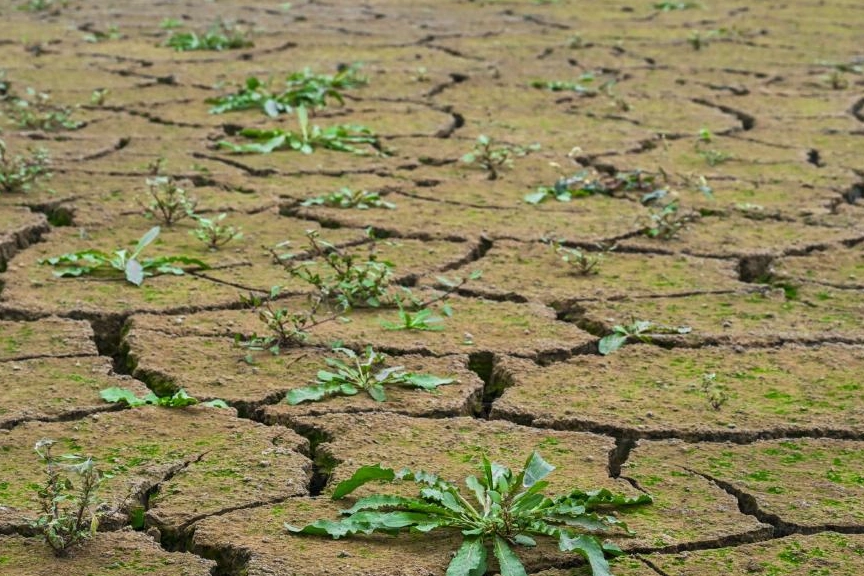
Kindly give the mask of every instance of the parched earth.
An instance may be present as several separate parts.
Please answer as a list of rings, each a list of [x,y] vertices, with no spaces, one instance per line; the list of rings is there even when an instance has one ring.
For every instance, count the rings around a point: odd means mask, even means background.
[[[611,536],[627,554],[612,564],[618,576],[857,576],[864,573],[864,146],[864,5],[850,0],[655,2],[648,0],[440,0],[296,1],[47,1],[45,11],[17,9],[24,0],[0,3],[0,134],[11,156],[39,146],[50,152],[53,176],[25,193],[0,193],[0,569],[3,575],[318,575],[443,576],[458,538],[452,534],[359,537],[336,541],[287,535],[282,526],[335,516],[343,505],[328,498],[335,484],[364,464],[419,467],[458,481],[475,468],[481,454],[515,467],[534,449],[558,467],[549,490],[605,488],[632,496],[649,492],[655,503],[621,513],[635,534]],[[234,338],[267,333],[246,298],[268,298],[272,285],[284,287],[277,305],[301,311],[311,289],[275,263],[268,249],[303,252],[307,229],[357,255],[372,249],[366,228],[374,230],[378,255],[395,265],[395,281],[427,299],[441,293],[442,280],[484,271],[445,302],[453,310],[440,331],[391,331],[381,323],[398,319],[396,308],[360,309],[311,329],[307,343],[275,354],[238,349]],[[358,61],[369,82],[313,116],[314,125],[359,124],[373,129],[390,155],[355,155],[326,150],[238,156],[216,146],[246,128],[295,127],[294,117],[269,118],[257,111],[210,115],[206,101],[253,76],[276,79],[305,68],[327,74]],[[244,237],[214,252],[192,237],[190,219],[164,229],[148,255],[181,254],[206,261],[211,269],[150,277],[138,288],[116,276],[57,278],[39,259],[79,250],[131,248],[153,224],[141,211],[151,164],[162,156],[164,169],[198,199],[197,212],[243,228]],[[99,496],[115,511],[92,541],[57,560],[29,525],[39,512],[35,489],[45,474],[32,446],[42,437],[56,440],[63,452],[91,455],[107,474]],[[435,393],[394,388],[382,404],[360,395],[289,407],[285,393],[314,381],[334,345],[387,352],[391,364],[455,379]],[[590,179],[643,170],[692,217],[671,240],[646,235],[659,208],[640,202],[644,189],[528,204],[523,196],[584,169]],[[201,33],[220,18],[250,32],[253,48],[177,53],[164,46],[167,19]],[[231,408],[121,408],[101,401],[99,391],[114,386],[166,395],[182,388],[200,400],[223,399]],[[73,110],[74,131],[21,128],[9,114],[30,88]],[[460,160],[482,135],[513,146],[540,145],[490,181],[485,171]],[[692,329],[598,355],[598,339],[634,319]],[[582,561],[544,544],[520,552],[530,575],[588,576]],[[344,209],[302,203],[344,187],[378,192],[396,208]],[[548,245],[549,238],[594,255],[606,248],[595,274],[579,275]],[[574,83],[554,92],[544,82]]]

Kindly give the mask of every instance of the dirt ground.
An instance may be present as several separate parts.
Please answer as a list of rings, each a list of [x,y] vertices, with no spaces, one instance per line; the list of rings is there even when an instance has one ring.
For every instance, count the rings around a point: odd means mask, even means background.
[[[612,564],[617,576],[857,576],[864,573],[864,289],[864,4],[850,0],[652,2],[648,0],[432,0],[165,1],[2,0],[0,6],[0,133],[10,157],[40,147],[50,154],[52,175],[25,192],[0,192],[0,575],[14,575],[443,576],[457,541],[456,534],[357,537],[337,541],[288,535],[282,526],[335,517],[342,506],[328,498],[335,484],[366,463],[425,469],[456,481],[473,472],[482,455],[516,467],[535,449],[557,467],[549,490],[608,488],[631,496],[649,492],[655,503],[621,513],[635,534],[611,536],[626,553]],[[301,311],[311,289],[274,261],[270,248],[303,254],[308,229],[343,250],[362,255],[371,248],[367,228],[377,234],[376,253],[394,266],[394,283],[433,300],[451,279],[483,270],[445,301],[452,311],[437,331],[392,331],[396,307],[361,308],[312,329],[305,344],[274,354],[240,348],[234,341],[267,331],[246,301],[283,287],[276,304]],[[379,153],[358,155],[328,150],[232,155],[219,141],[241,142],[241,128],[296,128],[295,116],[270,117],[256,110],[213,115],[206,100],[233,91],[250,76],[280,80],[305,68],[328,75],[356,62],[369,82],[311,116],[313,125],[366,125],[380,137]],[[215,252],[193,238],[191,218],[164,228],[148,255],[183,255],[205,261],[210,269],[148,277],[139,288],[112,274],[59,279],[39,260],[77,250],[130,248],[155,224],[142,211],[153,162],[162,157],[162,175],[175,177],[197,201],[196,213],[241,227],[244,236]],[[63,559],[54,558],[29,525],[40,514],[35,490],[45,474],[32,446],[49,436],[66,452],[90,455],[109,476],[99,494],[115,510],[92,541]],[[387,352],[390,364],[455,379],[436,393],[394,388],[384,403],[355,395],[290,407],[284,395],[313,381],[336,345]],[[114,386],[166,395],[182,388],[201,401],[223,399],[227,408],[124,408],[101,401],[99,391]],[[176,52],[163,44],[175,28],[202,33],[221,20],[248,34],[254,45],[233,50]],[[532,204],[524,197],[579,172],[602,183],[637,173],[654,180],[612,191]],[[518,552],[533,576],[588,576],[581,559],[545,543]],[[536,146],[490,179],[485,170],[462,160],[482,134],[509,146]],[[598,339],[635,320],[688,329],[599,355]],[[22,126],[17,98],[34,100],[46,92],[56,110],[67,106],[77,127]],[[350,209],[303,202],[345,188],[378,192],[393,208]],[[548,241],[603,258],[592,273],[580,275]],[[653,234],[662,205],[675,198],[682,221],[673,238]],[[666,191],[653,205],[643,194]]]

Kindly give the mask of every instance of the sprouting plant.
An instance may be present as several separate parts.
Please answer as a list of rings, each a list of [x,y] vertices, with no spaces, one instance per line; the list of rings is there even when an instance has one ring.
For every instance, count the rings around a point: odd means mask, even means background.
[[[42,149],[28,150],[29,157],[19,155],[9,156],[4,140],[0,139],[0,192],[9,193],[21,193],[29,191],[39,179],[50,177],[50,159],[46,150]]]
[[[200,35],[195,32],[172,32],[164,45],[179,51],[196,51],[200,50],[219,51],[252,47],[254,43],[249,39],[248,34],[238,30],[224,21],[220,21],[209,29],[206,33]]]
[[[571,49],[577,49],[582,48],[585,44],[585,40],[581,35],[575,34],[570,37],[567,43],[567,47]]]
[[[415,72],[414,76],[412,76],[412,80],[419,83],[425,83],[431,81],[428,71],[427,67],[418,67]]]
[[[663,1],[661,2],[654,2],[653,7],[657,10],[666,12],[671,11],[685,10],[699,8],[702,6],[697,2],[687,1],[682,2],[670,1]]]
[[[156,219],[169,228],[182,219],[194,216],[194,210],[197,204],[197,200],[187,195],[186,190],[180,186],[176,180],[169,176],[155,176],[146,180],[150,202],[146,205],[139,200],[147,218]],[[161,169],[161,165],[157,159],[156,164],[151,164],[150,170],[158,174]]]
[[[702,375],[701,390],[706,396],[709,403],[714,410],[720,410],[723,405],[728,401],[729,396],[725,386],[716,381],[716,373],[705,373]]]
[[[90,99],[90,104],[94,106],[104,106],[105,102],[107,96],[110,91],[107,89],[96,89],[92,91]]]
[[[689,223],[696,219],[697,215],[692,212],[681,212],[678,200],[677,199],[660,208],[653,210],[650,215],[650,220],[649,224],[643,231],[646,236],[666,240],[674,239],[682,229]]]
[[[66,1],[48,0],[28,0],[27,2],[18,6],[18,9],[23,11],[34,12],[46,11],[56,7],[66,7]]]
[[[539,150],[539,144],[534,144],[526,147],[494,142],[491,138],[481,134],[477,140],[472,151],[462,156],[461,161],[467,164],[478,166],[488,172],[488,180],[495,180],[503,169],[512,167],[512,159],[516,157],[523,157],[533,151]]]
[[[634,340],[646,343],[652,343],[651,335],[674,334],[687,334],[693,330],[687,326],[681,326],[675,327],[656,324],[649,321],[640,320],[631,322],[629,325],[614,325],[610,334],[600,339],[599,344],[599,352],[603,355],[607,355],[617,350],[626,344],[630,340]]]
[[[69,549],[88,539],[96,533],[101,515],[98,506],[97,493],[103,477],[95,466],[92,458],[75,455],[54,456],[51,452],[56,442],[49,439],[42,439],[37,442],[34,449],[45,466],[46,478],[44,484],[37,486],[36,491],[39,499],[41,514],[31,525],[44,539],[58,557],[66,556]]]
[[[344,104],[343,91],[367,84],[367,79],[359,73],[359,63],[349,66],[344,66],[334,75],[315,74],[308,68],[290,75],[286,79],[286,88],[280,92],[273,92],[268,84],[255,77],[247,78],[243,87],[238,92],[206,100],[215,106],[209,111],[214,114],[251,109],[262,109],[268,116],[275,117],[283,113],[291,113],[295,108],[303,107],[313,110],[324,108],[327,104],[328,99],[336,100],[339,104]]]
[[[617,172],[613,175],[595,173],[588,170],[582,170],[568,177],[562,177],[552,186],[540,186],[532,193],[525,195],[523,199],[527,203],[536,205],[553,198],[561,202],[568,202],[575,198],[587,197],[594,195],[619,196],[632,192],[640,192],[656,196],[668,194],[668,189],[659,186],[656,175],[639,169],[631,171]]]
[[[436,316],[433,311],[427,308],[421,308],[415,311],[405,308],[401,301],[397,301],[399,312],[399,323],[382,321],[381,325],[388,330],[442,331],[444,328],[438,324],[444,321],[442,317]]]
[[[39,260],[40,264],[56,267],[54,275],[60,277],[75,277],[94,274],[104,271],[110,272],[117,271],[124,273],[126,280],[137,286],[141,285],[145,277],[151,276],[155,273],[181,275],[185,273],[184,269],[176,264],[194,266],[200,269],[209,269],[208,265],[198,259],[185,256],[165,256],[154,258],[139,259],[140,253],[157,238],[161,229],[157,226],[145,233],[138,242],[131,254],[125,249],[119,249],[110,254],[92,249]]]
[[[591,253],[575,248],[570,248],[563,245],[558,241],[552,241],[550,244],[556,254],[564,262],[569,265],[570,274],[586,276],[599,273],[598,267],[603,260],[603,254],[614,249],[614,247],[599,253]]]
[[[222,408],[229,408],[223,400],[215,399],[201,404],[198,399],[188,395],[184,389],[180,388],[171,395],[159,396],[152,392],[140,398],[131,390],[118,387],[112,387],[100,391],[100,397],[105,401],[111,403],[121,403],[133,408],[148,405],[175,408],[190,406],[200,404],[211,407]]]
[[[697,154],[704,159],[707,164],[712,167],[722,164],[733,158],[732,154],[722,151],[714,149],[697,149]]]
[[[430,375],[406,372],[402,366],[384,367],[386,356],[375,351],[368,346],[363,357],[348,348],[337,348],[333,350],[348,358],[350,365],[338,358],[328,358],[324,360],[335,372],[320,370],[317,374],[317,381],[312,385],[291,390],[286,394],[285,401],[292,406],[303,402],[320,400],[329,396],[339,395],[350,396],[363,391],[376,401],[381,402],[386,400],[385,386],[402,386],[427,390],[435,390],[438,386],[453,383],[453,378],[442,378]]]
[[[301,204],[303,206],[310,206],[319,205],[340,208],[353,208],[360,209],[379,208],[394,209],[396,205],[382,199],[379,192],[362,190],[355,191],[344,186],[343,188],[323,196],[318,196],[304,200]]]
[[[371,243],[369,252],[363,259],[354,253],[346,252],[321,239],[318,231],[310,230],[306,234],[312,259],[299,262],[290,261],[284,262],[286,257],[272,253],[276,260],[283,263],[291,276],[298,278],[315,287],[320,299],[335,303],[344,310],[359,306],[380,307],[388,298],[388,288],[392,279],[394,266],[391,262],[378,259],[375,250],[375,243]],[[323,265],[324,273],[318,271]]]
[[[368,534],[379,531],[393,534],[406,529],[426,533],[440,527],[461,531],[463,538],[447,569],[447,576],[480,576],[487,573],[487,547],[491,546],[498,563],[501,576],[525,576],[526,570],[511,546],[536,546],[535,537],[556,537],[560,551],[578,553],[588,560],[594,576],[611,576],[605,555],[619,555],[623,552],[614,544],[600,541],[593,533],[619,529],[631,533],[625,523],[609,513],[614,509],[652,503],[652,498],[645,494],[631,499],[603,489],[586,492],[578,489],[562,495],[547,496],[542,492],[549,484],[544,480],[555,468],[534,451],[520,472],[514,474],[509,468],[490,461],[483,455],[481,477],[469,476],[465,481],[474,502],[463,496],[456,485],[428,472],[403,469],[398,471],[377,465],[360,467],[353,476],[337,485],[331,498],[340,500],[368,482],[413,482],[421,486],[418,497],[378,494],[359,498],[351,508],[340,511],[343,517],[337,520],[319,520],[302,528],[284,524],[287,531],[294,533],[339,538],[359,533]]]
[[[398,293],[392,297],[398,308],[399,322],[381,321],[381,325],[388,330],[439,331],[445,329],[439,325],[445,319],[435,315],[430,307],[435,304],[441,303],[441,313],[448,318],[453,316],[453,310],[446,302],[452,294],[458,291],[470,281],[478,279],[482,276],[482,270],[474,270],[466,277],[459,277],[451,278],[443,276],[436,276],[440,291],[427,300],[421,300],[414,295],[408,287],[401,288],[408,299],[407,305]]]
[[[707,128],[700,128],[698,135],[698,140],[701,142],[709,143],[713,141],[714,137],[713,133]]]
[[[270,289],[270,300],[265,300],[255,295],[241,297],[243,303],[255,309],[259,319],[265,326],[270,334],[262,336],[254,332],[249,338],[245,338],[240,335],[235,335],[235,345],[245,348],[251,351],[262,351],[266,350],[275,355],[279,354],[282,348],[300,345],[308,339],[309,335],[308,331],[318,325],[336,319],[339,315],[334,315],[324,319],[317,319],[316,314],[322,303],[320,299],[312,299],[309,309],[292,312],[283,307],[275,307],[271,301],[281,294],[281,287],[275,286]]]
[[[596,78],[594,74],[589,72],[581,75],[575,82],[569,81],[551,81],[535,80],[529,84],[534,88],[548,90],[554,92],[570,91],[586,95],[596,95],[599,91],[595,88],[587,86],[585,84],[591,84]]]
[[[9,104],[5,110],[6,115],[21,128],[46,131],[73,130],[83,127],[84,123],[72,119],[73,109],[69,107],[55,105],[51,103],[49,93],[39,92],[31,88],[26,88],[27,98],[23,98],[16,96],[7,96]]]
[[[228,214],[223,213],[215,218],[210,219],[195,215],[193,217],[197,223],[197,228],[190,232],[194,237],[203,242],[212,250],[217,250],[232,241],[241,239],[243,235],[239,228],[232,226],[222,224]]]
[[[840,70],[833,70],[830,74],[826,79],[826,83],[834,90],[844,90],[848,88],[850,84],[849,81]]]
[[[279,129],[264,130],[248,128],[240,131],[240,136],[257,142],[249,144],[236,144],[226,141],[219,141],[218,146],[236,153],[254,153],[265,154],[280,150],[296,150],[309,155],[317,148],[321,148],[360,155],[378,154],[387,155],[378,137],[367,127],[356,125],[335,125],[324,128],[309,124],[308,113],[304,107],[298,107],[296,111],[300,130],[297,132]]]
[[[117,25],[111,25],[107,31],[96,30],[91,28],[89,33],[85,34],[83,40],[89,43],[98,43],[110,40],[115,40],[124,38],[125,36],[119,32]]]
[[[160,22],[159,27],[164,30],[170,30],[182,27],[182,23],[180,20],[172,18],[165,18]]]

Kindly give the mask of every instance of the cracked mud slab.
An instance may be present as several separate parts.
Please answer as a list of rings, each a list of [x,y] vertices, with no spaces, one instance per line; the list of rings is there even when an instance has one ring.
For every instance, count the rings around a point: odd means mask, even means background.
[[[496,365],[494,378],[506,387],[503,396],[494,402],[490,416],[555,429],[612,431],[629,436],[751,440],[767,436],[827,435],[854,438],[864,432],[864,411],[859,400],[862,392],[858,377],[864,357],[863,348],[840,345],[825,345],[816,347],[790,346],[766,349],[699,348],[666,350],[648,345],[629,345],[607,356],[581,356],[543,368],[521,360],[505,359]]]
[[[37,241],[42,234],[48,231],[49,227],[44,215],[32,212],[28,209],[23,207],[4,207],[0,212],[0,271],[4,270],[9,260],[20,250]]]
[[[99,470],[114,475],[105,480],[100,491],[101,498],[116,508],[124,523],[135,509],[147,509],[148,523],[155,523],[160,529],[175,530],[201,516],[271,500],[304,494],[311,469],[309,460],[302,454],[308,444],[304,439],[281,427],[268,427],[233,417],[231,411],[208,408],[171,409],[145,407],[92,416],[77,421],[52,423],[32,422],[23,423],[0,437],[0,450],[4,455],[0,468],[0,483],[3,506],[0,510],[0,530],[5,532],[23,527],[38,513],[37,501],[31,485],[43,482],[44,472],[32,448],[39,439],[50,438],[58,442],[55,454],[75,453],[93,456]]]
[[[539,359],[565,357],[588,346],[596,338],[571,324],[556,320],[554,311],[542,305],[492,301],[454,296],[446,302],[453,308],[453,316],[444,321],[444,331],[388,330],[380,323],[398,321],[398,310],[382,308],[376,309],[359,308],[344,316],[348,320],[323,323],[311,330],[308,345],[328,346],[337,341],[352,349],[361,350],[370,345],[377,350],[397,354],[420,354],[440,356],[496,352]],[[179,336],[232,336],[237,333],[248,339],[253,333],[264,334],[266,328],[259,320],[255,312],[248,310],[228,310],[192,314],[172,317],[146,314],[130,317],[129,326],[133,329],[158,331]],[[305,299],[290,298],[277,301],[277,305],[292,310],[307,306]],[[513,339],[514,330],[520,335],[519,339]]]
[[[576,314],[578,323],[597,333],[608,334],[615,324],[630,324],[634,319],[645,320],[668,326],[690,326],[693,332],[682,336],[655,336],[654,341],[689,345],[710,344],[773,345],[788,342],[803,342],[808,343],[831,342],[862,343],[864,336],[860,320],[864,312],[859,292],[814,285],[800,287],[796,299],[788,299],[781,288],[763,292],[739,293],[724,295],[707,294],[677,298],[635,299],[605,302],[584,302]]]
[[[83,356],[94,356],[98,354],[93,338],[93,332],[88,322],[51,317],[28,322],[24,321],[18,322],[14,321],[0,320],[0,361],[21,360],[32,358],[49,356],[58,357]]]
[[[864,443],[842,440],[796,438],[784,440],[761,441],[746,445],[723,444],[717,443],[686,444],[679,441],[641,441],[622,471],[624,476],[635,479],[643,488],[651,490],[669,478],[696,474],[709,478],[740,499],[745,510],[791,531],[839,530],[859,531],[864,517],[861,507],[864,490],[861,473],[864,456]],[[665,469],[664,475],[656,472],[658,465]]]
[[[104,402],[98,393],[103,389],[116,386],[130,389],[140,396],[147,394],[147,388],[131,378],[118,376],[113,371],[110,359],[102,357],[83,357],[79,358],[43,358],[19,361],[0,362],[0,381],[15,385],[6,385],[0,388],[0,429],[11,428],[22,421],[35,420],[45,421],[78,419],[93,413],[116,409],[119,407]]]
[[[36,538],[24,538],[17,536],[0,536],[0,565],[6,573],[24,576],[51,576],[57,574],[85,574],[89,576],[134,576],[143,573],[159,576],[209,576],[215,566],[213,562],[188,553],[168,553],[149,537],[138,531],[100,532],[80,547],[73,548],[67,558],[56,558],[47,544]]]
[[[838,248],[796,257],[787,257],[776,260],[772,266],[773,273],[780,278],[787,278],[800,282],[814,282],[842,288],[855,289],[860,290],[864,289],[864,243],[848,248]]]

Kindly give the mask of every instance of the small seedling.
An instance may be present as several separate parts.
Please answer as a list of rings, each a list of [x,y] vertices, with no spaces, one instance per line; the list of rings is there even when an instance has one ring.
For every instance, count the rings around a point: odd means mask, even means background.
[[[565,81],[549,81],[535,80],[529,84],[534,88],[548,90],[554,92],[561,92],[566,91],[591,96],[598,94],[598,89],[591,87],[585,85],[590,84],[596,79],[594,73],[584,73],[575,82]]]
[[[600,339],[599,344],[599,352],[603,355],[608,355],[624,346],[630,340],[635,340],[646,343],[652,343],[651,335],[676,334],[687,334],[693,330],[688,326],[684,326],[674,327],[656,324],[649,321],[640,320],[634,321],[628,325],[615,325],[612,329],[612,333]]]
[[[732,154],[722,151],[714,149],[697,149],[697,154],[704,159],[707,164],[712,167],[722,164],[733,158]]]
[[[139,200],[147,218],[155,219],[169,228],[182,219],[194,216],[194,210],[197,204],[197,200],[187,195],[186,191],[171,176],[156,176],[146,180],[150,202],[146,205]],[[158,160],[150,166],[150,170],[158,173],[161,169],[161,164]]]
[[[335,319],[339,316],[332,316],[323,320],[316,319],[316,314],[322,303],[320,299],[313,300],[308,310],[292,312],[282,307],[274,307],[272,302],[281,292],[281,287],[275,286],[270,289],[270,300],[264,300],[257,296],[241,297],[243,302],[257,311],[258,318],[266,327],[270,334],[263,336],[253,333],[247,340],[239,335],[235,335],[235,345],[245,348],[251,351],[268,351],[272,354],[278,355],[282,348],[302,345],[309,337],[308,331],[318,325]],[[247,363],[252,358],[247,356]]]
[[[277,262],[282,262],[291,276],[300,279],[315,287],[320,300],[336,303],[343,311],[359,306],[378,307],[390,299],[388,289],[392,279],[394,266],[391,262],[378,259],[375,250],[375,243],[371,243],[369,253],[362,260],[357,254],[344,252],[322,239],[317,231],[307,231],[309,251],[312,259],[298,262],[284,260],[291,255],[283,256],[272,253]],[[323,265],[326,271],[322,274],[316,270]]]
[[[218,22],[205,33],[200,35],[195,32],[172,32],[164,45],[170,47],[179,52],[204,50],[211,51],[220,51],[246,48],[254,46],[247,33],[242,32],[225,22]]]
[[[197,228],[190,232],[194,237],[203,242],[212,250],[217,250],[232,241],[241,239],[243,235],[239,228],[222,224],[227,215],[223,213],[213,219],[210,219],[195,215],[193,217],[197,223]]]
[[[295,405],[309,401],[317,401],[333,395],[352,396],[364,391],[378,403],[386,400],[385,386],[401,386],[431,391],[442,385],[453,383],[453,378],[441,378],[430,375],[405,372],[403,366],[384,367],[387,357],[368,346],[364,356],[358,356],[354,351],[344,348],[333,349],[349,359],[350,365],[338,358],[328,358],[324,360],[335,372],[324,370],[318,371],[316,384],[288,391],[285,400],[288,404]]]
[[[94,106],[104,106],[105,102],[107,96],[110,91],[107,89],[95,89],[91,94],[90,100],[90,104]]]
[[[54,456],[51,452],[56,442],[49,439],[42,439],[37,442],[34,449],[45,466],[46,478],[45,483],[36,487],[41,513],[32,526],[44,539],[58,557],[66,556],[71,548],[84,542],[96,533],[102,514],[99,510],[97,493],[103,477],[95,466],[92,458],[75,455]]]
[[[698,139],[700,142],[709,143],[714,140],[714,135],[709,129],[705,128],[701,128],[698,135]]]
[[[598,268],[603,260],[603,253],[589,253],[577,248],[571,248],[564,246],[559,241],[554,241],[550,243],[556,255],[569,266],[569,273],[575,275],[587,276],[596,274],[599,272]]]
[[[443,317],[435,316],[433,311],[427,308],[421,308],[415,311],[406,309],[401,301],[397,301],[399,312],[399,323],[384,321],[381,322],[382,327],[388,330],[442,331],[445,327],[438,325],[444,321]]]
[[[561,178],[552,186],[539,186],[535,192],[525,195],[523,199],[527,203],[536,205],[553,198],[560,202],[568,202],[575,198],[580,198],[596,195],[615,196],[625,196],[631,192],[644,192],[643,202],[667,194],[668,190],[659,186],[657,178],[654,174],[637,169],[629,172],[618,172],[613,175],[595,173],[588,170],[582,170],[571,176]]]
[[[84,41],[90,43],[98,43],[110,40],[114,40],[123,39],[125,36],[119,32],[117,25],[111,25],[107,32],[99,30],[93,30],[83,37]]]
[[[185,256],[166,256],[139,260],[140,253],[157,238],[161,229],[157,226],[148,231],[139,241],[131,254],[125,249],[119,249],[110,254],[97,250],[87,250],[39,260],[40,264],[56,267],[54,275],[58,277],[74,277],[97,274],[104,271],[111,272],[119,271],[123,273],[127,281],[137,286],[141,285],[145,277],[161,274],[183,275],[186,271],[177,264],[197,267],[199,269],[209,269],[208,265],[198,259]]]
[[[159,27],[164,30],[171,30],[182,27],[183,25],[181,21],[173,18],[165,18],[160,22]]]
[[[12,194],[28,192],[41,179],[50,177],[50,159],[46,150],[42,149],[28,150],[29,157],[19,155],[9,156],[4,140],[0,139],[0,192]]]
[[[45,131],[50,132],[64,130],[75,130],[83,126],[84,122],[72,120],[73,108],[55,105],[50,102],[50,95],[27,87],[26,91],[28,98],[23,98],[15,96],[7,96],[8,105],[5,110],[6,115],[17,124],[20,128]]]
[[[653,7],[656,9],[664,12],[684,10],[699,8],[701,8],[701,4],[697,2],[687,1],[681,2],[667,1],[653,3]]]
[[[725,386],[716,381],[716,373],[706,373],[702,375],[701,390],[706,396],[709,403],[714,410],[720,410],[723,405],[728,401],[729,396]]]
[[[315,197],[304,200],[301,204],[303,206],[313,206],[317,205],[340,208],[350,208],[363,209],[376,208],[395,209],[395,204],[383,200],[378,192],[362,190],[355,191],[345,187],[326,195]]]
[[[535,452],[527,460],[522,471],[514,474],[509,468],[482,458],[482,476],[469,476],[465,481],[474,502],[469,501],[454,484],[428,472],[403,469],[398,471],[377,465],[360,467],[353,476],[337,485],[331,497],[335,500],[343,498],[369,482],[414,482],[421,487],[417,497],[377,494],[359,498],[351,508],[340,511],[343,517],[337,520],[319,520],[302,528],[286,524],[285,529],[292,533],[339,538],[359,533],[368,534],[378,531],[392,534],[408,529],[426,534],[438,527],[462,531],[462,543],[447,567],[447,576],[481,576],[487,573],[487,548],[491,546],[501,576],[525,576],[526,571],[511,545],[532,547],[536,545],[535,537],[557,538],[560,551],[578,553],[589,562],[593,576],[611,576],[605,555],[619,555],[623,553],[615,544],[600,541],[593,533],[618,529],[631,533],[624,522],[610,514],[611,510],[652,503],[652,498],[645,494],[631,499],[604,489],[587,492],[577,489],[565,494],[549,497],[541,492],[549,483],[544,480],[555,468]]]
[[[492,139],[484,135],[477,138],[473,151],[462,156],[461,162],[471,165],[477,165],[488,173],[487,178],[494,181],[503,169],[512,167],[514,157],[525,157],[531,152],[541,149],[539,144],[534,144],[527,147],[494,143]]]
[[[67,5],[67,1],[47,0],[28,0],[27,2],[18,6],[18,9],[22,11],[35,12],[46,11],[55,8],[64,7]]]
[[[121,403],[132,408],[148,405],[173,408],[185,407],[199,404],[199,400],[188,395],[185,390],[181,388],[169,396],[157,396],[153,391],[142,397],[138,397],[133,391],[117,386],[101,390],[100,397],[105,401],[111,403]],[[201,404],[204,406],[220,408],[229,408],[223,400],[215,399]]]
[[[367,84],[367,79],[358,73],[359,64],[343,67],[336,75],[325,75],[315,74],[308,69],[289,75],[286,80],[286,89],[280,92],[274,92],[270,89],[269,82],[263,82],[255,77],[249,77],[238,92],[206,100],[215,106],[209,112],[214,114],[251,109],[260,109],[272,118],[284,113],[291,113],[295,109],[301,107],[313,110],[325,108],[329,99],[335,100],[340,104],[344,104],[343,91]]]
[[[240,131],[240,136],[257,142],[239,145],[226,141],[219,141],[218,146],[236,153],[250,153],[267,154],[279,150],[296,150],[308,155],[318,148],[361,155],[368,155],[372,154],[387,155],[378,137],[367,127],[356,125],[337,125],[324,128],[309,124],[308,114],[305,108],[301,107],[296,109],[300,132],[278,129],[265,130],[248,128]]]
[[[664,240],[670,240],[678,236],[679,232],[689,223],[693,221],[698,217],[694,212],[681,212],[678,200],[677,199],[658,209],[653,210],[650,215],[650,224],[642,231],[645,235],[651,238],[658,238]]]

